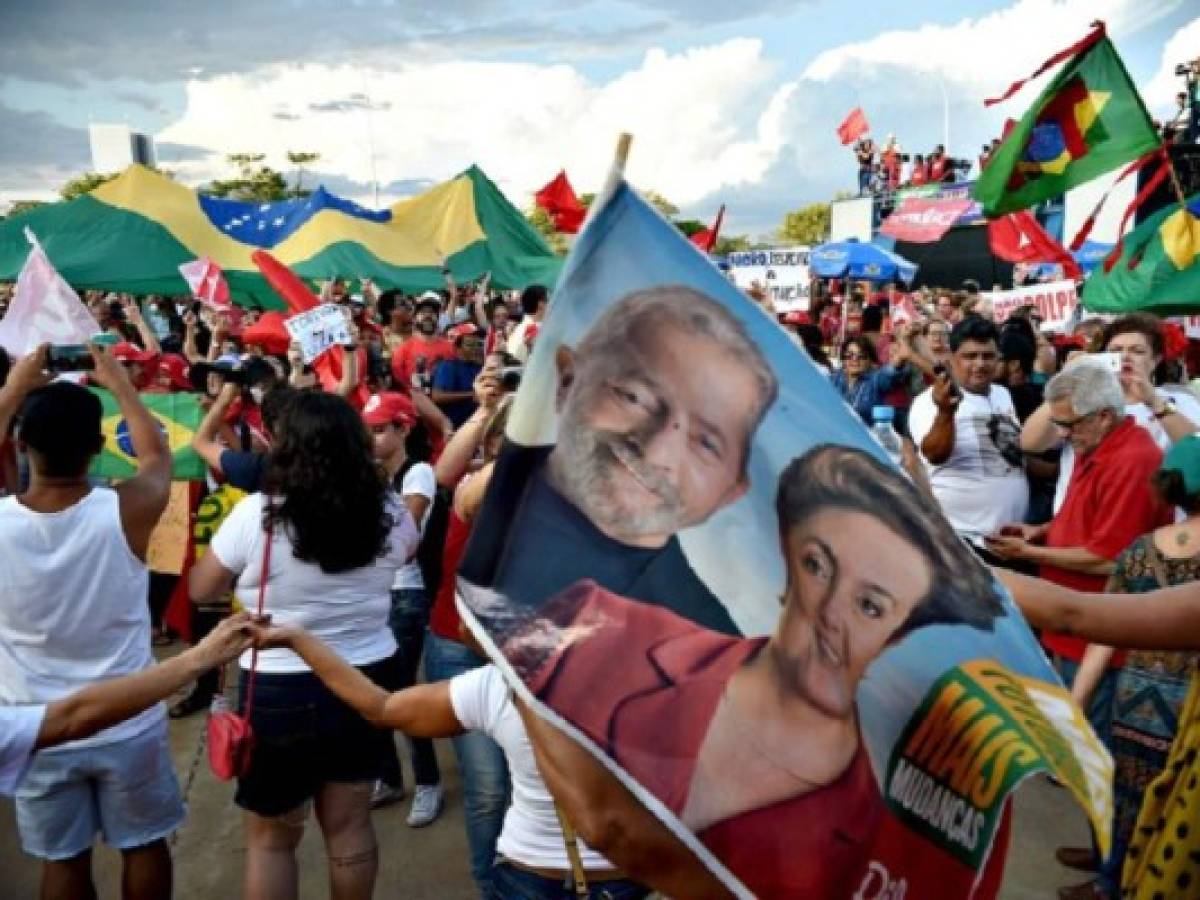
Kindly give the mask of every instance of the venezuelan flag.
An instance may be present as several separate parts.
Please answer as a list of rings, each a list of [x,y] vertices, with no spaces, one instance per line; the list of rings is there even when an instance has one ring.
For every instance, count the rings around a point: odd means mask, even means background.
[[[207,197],[143,166],[133,165],[114,180],[75,200],[39,208],[0,224],[0,279],[14,278],[29,251],[23,228],[33,228],[59,272],[77,289],[117,290],[138,294],[189,292],[177,266],[199,257],[209,257],[223,269],[236,301],[272,308],[283,307],[250,258],[255,249],[265,248],[304,278],[369,277],[379,285],[413,291],[439,288],[443,283],[439,258],[443,254],[455,276],[463,282],[492,271],[492,283],[501,289],[522,288],[531,283],[555,284],[562,263],[488,177],[474,165],[453,179],[381,211],[372,211],[318,188],[310,197],[262,205]]]
[[[1136,311],[1149,311],[1162,315],[1180,315],[1200,313],[1200,193],[1182,205],[1175,203],[1152,216],[1125,237],[1121,256],[1108,272],[1098,266],[1087,279],[1082,296],[1085,308],[1102,313],[1124,313]]]
[[[1100,29],[1079,45],[1080,49],[1062,68],[1016,126],[1008,134],[975,184],[974,195],[989,218],[1036,205],[1147,153],[1161,143],[1141,99],[1112,43]]]

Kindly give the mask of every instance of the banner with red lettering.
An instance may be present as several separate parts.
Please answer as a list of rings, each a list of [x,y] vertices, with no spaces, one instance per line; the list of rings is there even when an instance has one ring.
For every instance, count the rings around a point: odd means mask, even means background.
[[[1043,318],[1043,328],[1058,330],[1068,330],[1080,301],[1075,283],[1069,280],[1048,283],[1022,287],[1007,291],[984,293],[984,297],[991,302],[995,323],[1001,323],[1020,307],[1034,305]]]
[[[973,201],[969,199],[935,199],[911,197],[906,199],[882,224],[880,232],[901,241],[917,243],[932,243],[940,240],[959,218],[971,208]]]

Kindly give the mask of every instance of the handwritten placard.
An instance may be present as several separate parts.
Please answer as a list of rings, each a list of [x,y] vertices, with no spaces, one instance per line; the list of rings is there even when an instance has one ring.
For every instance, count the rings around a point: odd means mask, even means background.
[[[349,328],[349,319],[342,307],[334,304],[323,304],[313,309],[293,316],[284,322],[293,341],[299,344],[304,363],[310,364],[319,356],[335,345],[347,345],[352,343]]]

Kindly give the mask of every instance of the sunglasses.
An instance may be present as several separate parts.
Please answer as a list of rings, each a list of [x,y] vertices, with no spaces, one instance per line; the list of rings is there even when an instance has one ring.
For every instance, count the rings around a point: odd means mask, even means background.
[[[845,361],[861,361],[867,359],[863,354],[855,352],[850,353],[844,353],[841,358]]]

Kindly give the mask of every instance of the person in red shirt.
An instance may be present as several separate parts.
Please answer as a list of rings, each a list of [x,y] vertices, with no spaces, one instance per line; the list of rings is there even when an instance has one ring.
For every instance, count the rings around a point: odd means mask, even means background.
[[[1057,515],[1046,525],[1008,525],[988,541],[988,548],[1001,557],[1037,563],[1040,577],[1063,586],[1090,593],[1102,592],[1119,554],[1137,537],[1171,521],[1173,513],[1152,490],[1151,478],[1162,462],[1162,453],[1152,437],[1125,413],[1125,401],[1118,377],[1099,361],[1085,358],[1069,366],[1046,385],[1045,396],[1055,426],[1072,446],[1077,462],[1063,503]],[[1074,682],[1087,641],[1070,635],[1046,632],[1042,640],[1068,684]],[[1107,741],[1110,729],[1115,675],[1124,658],[1115,654],[1110,669],[1097,685],[1089,709],[1089,718],[1102,741]]]
[[[414,333],[392,354],[391,367],[394,385],[405,385],[414,392],[428,392],[432,383],[433,370],[439,361],[456,357],[456,352],[453,343],[437,334],[438,319],[441,311],[441,302],[430,293],[418,299],[414,309]]]
[[[911,166],[911,170],[909,174],[908,183],[913,186],[921,186],[928,182],[928,175],[926,163],[924,157],[919,154],[915,154]]]

